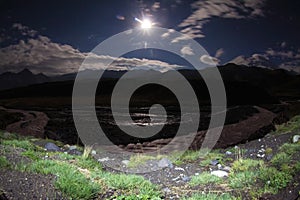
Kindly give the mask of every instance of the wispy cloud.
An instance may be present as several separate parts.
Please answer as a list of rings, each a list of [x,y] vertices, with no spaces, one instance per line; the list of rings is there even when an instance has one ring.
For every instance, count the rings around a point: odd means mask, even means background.
[[[200,0],[192,4],[193,13],[188,17],[181,23],[179,25],[180,28],[182,28],[181,32],[187,34],[193,38],[199,38],[206,37],[202,30],[204,25],[214,18],[226,18],[237,19],[254,18],[264,16],[264,10],[263,10],[266,0],[242,0],[244,1],[236,0]],[[182,37],[174,41],[186,40],[186,38]]]
[[[181,50],[182,51],[180,51],[183,56],[186,55],[194,55],[193,49],[189,46],[183,46]]]
[[[0,73],[8,71],[16,72],[21,70],[26,67],[36,73],[40,73],[41,72],[50,75],[70,73],[75,72],[78,70],[85,58],[89,57],[91,62],[83,68],[87,69],[104,69],[105,65],[108,61],[114,61],[112,65],[108,68],[111,70],[122,70],[145,69],[151,69],[163,72],[173,69],[180,68],[181,66],[160,61],[161,60],[154,60],[134,58],[116,58],[105,55],[97,55],[92,53],[82,52],[76,49],[70,45],[57,43],[53,42],[47,37],[39,35],[35,35],[35,37],[24,40],[20,40],[19,43],[8,46],[0,49]],[[33,30],[20,24],[15,24],[14,27],[20,31],[26,33],[31,33],[38,34]]]
[[[223,48],[221,48],[217,50],[215,54],[216,59],[217,58],[220,58],[225,52]]]

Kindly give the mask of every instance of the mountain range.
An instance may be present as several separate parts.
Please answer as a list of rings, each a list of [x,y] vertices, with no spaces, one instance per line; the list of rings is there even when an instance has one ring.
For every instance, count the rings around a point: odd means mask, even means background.
[[[266,68],[256,67],[247,67],[243,65],[238,65],[230,63],[223,66],[219,66],[218,68],[223,79],[227,95],[228,104],[234,105],[239,104],[262,104],[275,103],[281,100],[291,100],[300,99],[300,75],[296,75],[282,69],[271,70]],[[34,74],[26,69],[18,73],[5,73],[0,76],[1,89],[0,94],[0,98],[5,99],[9,98],[38,97],[71,97],[74,81],[76,74],[69,74],[53,77],[49,77],[42,74]],[[127,71],[105,71],[101,79],[101,91],[98,84],[97,96],[102,96],[102,103],[109,104],[110,102],[109,98],[114,87],[120,77],[124,75]],[[184,69],[178,71],[189,81],[199,99],[199,102],[209,103],[209,93],[206,85],[200,74],[193,70]],[[137,102],[142,99],[155,99],[170,103],[174,103],[171,97],[172,95],[167,92],[165,88],[154,85],[149,85],[134,93],[137,98]],[[173,71],[162,73],[152,70],[135,70],[128,79],[132,81],[139,78],[144,78],[154,76],[159,76],[169,81],[177,81],[171,79]],[[91,74],[95,73],[94,70],[81,71],[88,82]],[[209,68],[203,71],[204,74]]]

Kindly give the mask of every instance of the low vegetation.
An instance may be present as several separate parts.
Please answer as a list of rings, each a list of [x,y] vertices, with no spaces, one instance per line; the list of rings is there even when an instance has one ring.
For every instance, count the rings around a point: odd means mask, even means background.
[[[182,200],[199,200],[203,199],[208,200],[222,199],[226,200],[247,199],[257,199],[266,194],[276,194],[283,188],[287,187],[293,179],[300,171],[300,163],[299,159],[300,143],[293,143],[289,141],[277,149],[266,148],[265,155],[273,155],[271,160],[254,158],[252,159],[244,157],[245,149],[241,149],[237,147],[231,148],[226,150],[233,152],[231,156],[226,155],[224,150],[214,150],[207,154],[199,151],[174,152],[172,155],[157,155],[153,156],[141,154],[136,154],[130,158],[128,166],[133,168],[146,163],[150,160],[159,160],[166,157],[172,161],[175,166],[183,166],[187,164],[194,163],[203,171],[197,175],[193,175],[186,185],[182,189],[182,193],[178,193]],[[82,156],[72,155],[66,154],[62,152],[47,152],[42,148],[35,145],[36,139],[22,137],[11,134],[0,132],[0,168],[47,175],[50,174],[56,177],[54,185],[59,190],[68,198],[75,199],[101,199],[106,197],[105,194],[109,191],[109,199],[127,200],[148,199],[163,199],[162,187],[154,184],[147,180],[142,176],[119,173],[113,173],[103,170],[101,164],[91,157],[92,147],[85,147]],[[230,166],[229,176],[225,178],[221,178],[211,174],[211,161],[216,161],[223,166]],[[21,162],[15,166],[10,163],[9,158],[4,155],[11,149],[19,150],[20,156],[25,157],[31,162]],[[295,122],[300,122],[300,117],[295,117],[291,122],[276,128],[282,131],[300,131]],[[185,197],[185,191],[188,191],[189,197]],[[172,185],[169,190],[173,191]],[[199,190],[205,192],[199,193]]]

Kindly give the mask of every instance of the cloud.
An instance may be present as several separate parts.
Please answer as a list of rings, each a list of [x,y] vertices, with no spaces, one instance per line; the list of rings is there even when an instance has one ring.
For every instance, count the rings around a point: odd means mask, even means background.
[[[234,63],[238,65],[252,66],[256,67],[269,68],[276,68],[272,61],[271,61],[267,55],[261,54],[257,54],[257,53],[248,57],[244,56],[239,56],[228,62],[230,63]]]
[[[241,1],[237,0],[200,0],[192,4],[192,9],[195,11],[181,23],[178,26],[182,28],[181,32],[187,34],[193,38],[201,38],[205,36],[202,31],[204,24],[208,23],[212,18],[216,17],[221,18],[240,19],[261,17],[264,16],[263,10],[266,0],[245,0]],[[179,41],[185,38],[181,38],[174,41]]]
[[[193,49],[189,46],[184,46],[180,51],[182,55],[194,55]]]
[[[216,59],[217,58],[220,58],[225,52],[223,48],[221,48],[217,50],[215,54]]]
[[[285,48],[287,45],[287,43],[285,42],[283,42],[280,44],[281,48]]]
[[[266,55],[275,57],[276,56],[284,59],[287,58],[296,58],[297,56],[292,50],[282,51],[277,51],[271,48],[270,48],[266,51]]]
[[[160,7],[160,2],[154,2],[154,3],[151,8],[152,11],[156,12]]]
[[[218,65],[220,61],[218,61],[220,60],[214,57],[212,57],[208,55],[203,55],[200,57],[200,61],[206,64],[214,66]]]
[[[37,31],[34,30],[29,28],[29,27],[26,26],[19,23],[14,23],[12,26],[12,28],[17,30],[21,32],[20,33],[24,36],[28,36],[33,37],[37,35]]]
[[[134,58],[115,58],[104,55],[98,55],[91,53],[81,52],[70,45],[52,42],[48,37],[38,35],[34,38],[30,38],[26,40],[20,40],[19,43],[4,47],[0,49],[0,73],[6,72],[8,71],[17,72],[25,68],[29,69],[35,73],[44,73],[50,75],[54,75],[77,72],[82,63],[88,55],[90,59],[88,65],[82,66],[86,69],[103,69],[109,61],[114,61],[109,68],[111,70],[122,70],[145,69],[154,69],[163,72],[173,69],[181,68],[181,66],[164,62],[158,60],[154,60]],[[23,26],[15,25],[15,27],[21,30],[31,30],[28,28],[24,28]]]

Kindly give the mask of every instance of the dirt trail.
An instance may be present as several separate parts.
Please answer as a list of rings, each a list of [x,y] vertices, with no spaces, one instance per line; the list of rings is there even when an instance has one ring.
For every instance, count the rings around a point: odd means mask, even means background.
[[[6,112],[17,113],[22,113],[24,116],[20,121],[10,124],[6,127],[6,131],[11,132],[18,133],[22,135],[30,135],[36,137],[44,137],[44,128],[47,124],[49,119],[45,113],[36,111],[30,111],[15,109],[10,109],[0,106],[0,109],[6,111]]]

